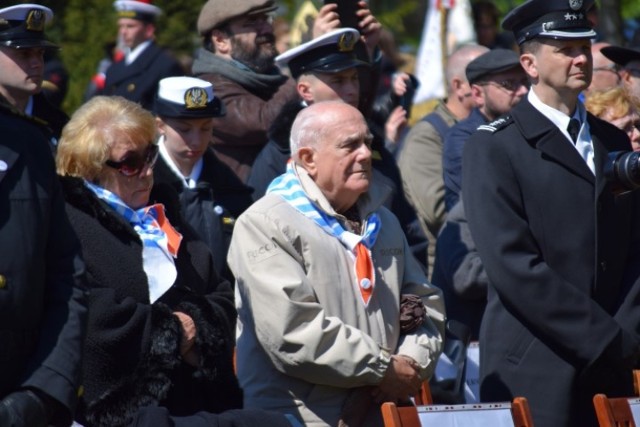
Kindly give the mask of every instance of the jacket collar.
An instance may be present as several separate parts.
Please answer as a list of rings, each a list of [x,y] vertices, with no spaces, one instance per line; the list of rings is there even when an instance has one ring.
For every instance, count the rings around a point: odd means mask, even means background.
[[[583,159],[558,128],[540,112],[532,106],[530,102],[525,98],[517,105],[512,110],[512,117],[526,140],[535,143],[535,148],[551,158],[556,162],[571,170],[581,177],[595,185],[595,177]]]

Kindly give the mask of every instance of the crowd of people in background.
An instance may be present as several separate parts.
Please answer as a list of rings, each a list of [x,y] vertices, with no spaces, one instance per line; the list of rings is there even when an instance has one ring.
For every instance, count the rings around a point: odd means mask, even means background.
[[[68,115],[61,108],[69,77],[45,31],[55,11],[37,4],[17,4],[0,10],[0,288],[0,425],[16,427],[74,426],[83,427],[382,426],[381,402],[407,405],[430,381],[435,403],[496,402],[526,397],[536,426],[596,427],[592,395],[632,396],[632,370],[640,366],[640,225],[640,161],[631,154],[640,150],[640,45],[617,46],[598,36],[594,0],[527,0],[502,17],[493,2],[474,1],[470,10],[476,42],[452,46],[443,63],[444,96],[423,117],[412,117],[412,98],[421,81],[398,54],[392,32],[383,27],[366,1],[324,3],[318,8],[306,40],[293,47],[275,0],[206,0],[192,32],[201,42],[187,66],[154,41],[161,9],[148,0],[115,0],[118,33],[86,90],[84,103]],[[457,364],[469,340],[480,342],[478,392],[444,387],[439,368],[450,363],[464,377]],[[447,343],[456,338],[465,345],[455,353]]]

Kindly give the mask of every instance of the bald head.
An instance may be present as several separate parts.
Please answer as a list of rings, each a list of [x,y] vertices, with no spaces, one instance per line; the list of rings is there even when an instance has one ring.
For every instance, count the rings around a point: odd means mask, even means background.
[[[348,118],[354,120],[360,120],[366,125],[364,118],[358,109],[341,101],[326,101],[322,102],[317,102],[301,110],[296,117],[292,126],[290,138],[290,146],[292,155],[295,159],[297,153],[301,147],[316,146],[318,142],[324,141],[328,139],[328,135],[337,127]]]
[[[454,115],[459,120],[465,119],[476,105],[472,93],[470,85],[465,74],[465,69],[470,62],[490,50],[487,47],[478,45],[463,45],[451,54],[448,59],[446,69],[447,107]]]
[[[593,43],[591,50],[593,59],[593,74],[591,83],[588,89],[590,91],[601,91],[613,88],[619,85],[620,81],[620,78],[617,72],[616,64],[602,54],[601,49],[611,45],[608,43],[603,42]]]
[[[446,69],[446,79],[449,92],[452,86],[452,80],[458,78],[466,81],[465,71],[468,64],[477,57],[489,51],[487,47],[479,45],[463,45],[463,46],[454,51],[448,58]]]

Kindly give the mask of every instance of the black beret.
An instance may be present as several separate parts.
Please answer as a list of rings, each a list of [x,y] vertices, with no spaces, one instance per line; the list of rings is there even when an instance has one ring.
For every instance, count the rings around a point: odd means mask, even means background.
[[[596,34],[586,16],[589,9],[593,4],[593,0],[529,0],[508,13],[502,23],[502,28],[513,32],[518,43],[519,44],[536,37],[557,39],[595,38]]]
[[[519,55],[512,50],[506,49],[496,48],[485,53],[479,56],[469,63],[466,68],[465,73],[468,81],[472,84],[482,80],[486,76],[508,70],[516,67],[520,67]]]

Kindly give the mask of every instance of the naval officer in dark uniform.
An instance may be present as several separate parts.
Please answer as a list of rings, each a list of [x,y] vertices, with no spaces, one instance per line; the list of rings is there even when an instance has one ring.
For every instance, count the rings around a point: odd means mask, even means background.
[[[637,191],[617,191],[615,182],[604,174],[610,152],[631,150],[629,139],[623,132],[587,113],[577,96],[590,85],[592,73],[591,40],[596,35],[585,15],[593,0],[529,0],[506,15],[502,27],[513,32],[520,47],[520,62],[531,82],[531,92],[508,115],[478,129],[466,145],[463,160],[463,186],[470,229],[490,281],[487,306],[480,329],[481,401],[504,401],[520,395],[528,399],[536,426],[585,427],[598,425],[591,400],[596,392],[611,396],[632,395],[632,370],[637,363],[640,346],[640,311],[637,306],[640,284],[623,282],[623,273],[630,260],[632,244],[638,235]]]
[[[79,242],[68,221],[48,141],[50,134],[43,121],[26,114],[24,108],[31,96],[39,90],[41,82],[43,50],[51,46],[44,38],[43,27],[52,16],[51,10],[40,5],[24,4],[0,9],[0,136],[0,426],[29,427],[67,426],[71,423],[79,391],[82,348],[85,328],[86,306],[84,271]]]
[[[161,9],[154,5],[132,0],[119,0],[113,3],[118,15],[118,36],[127,49],[124,59],[111,65],[106,72],[105,88],[102,94],[107,95],[117,95],[141,104],[146,110],[152,110],[154,97],[157,91],[159,81],[166,77],[183,75],[184,71],[178,61],[155,43],[155,18],[161,14]]]
[[[58,46],[46,39],[45,34],[45,27],[53,18],[53,12],[49,8],[38,5],[27,7],[17,5],[1,9],[0,20],[0,85],[0,103],[38,121],[46,133],[52,145],[56,144],[62,129],[68,120],[66,114],[49,102],[41,92],[44,78],[44,55],[46,51],[59,50]]]

